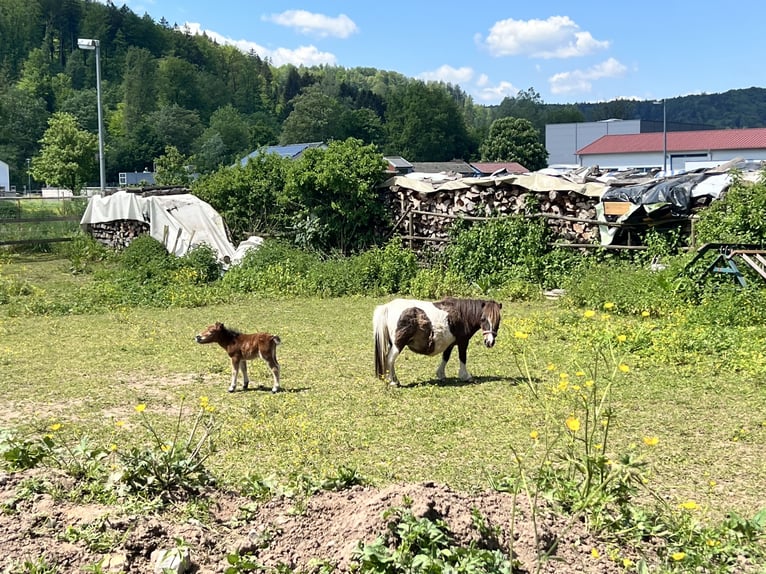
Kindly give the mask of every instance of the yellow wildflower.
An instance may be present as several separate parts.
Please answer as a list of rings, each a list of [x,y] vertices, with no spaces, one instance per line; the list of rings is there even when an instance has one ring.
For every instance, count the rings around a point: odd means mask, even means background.
[[[561,392],[565,391],[568,387],[568,383],[569,384],[567,379],[564,379],[560,380],[557,386],[557,391]]]
[[[207,396],[201,396],[200,399],[200,407],[204,409],[205,408],[209,405],[209,400]]]
[[[514,335],[515,338],[523,340],[528,338],[528,334],[524,332],[520,331],[516,331],[515,330]]]
[[[695,510],[699,508],[696,502],[695,501],[690,499],[680,504],[680,507],[686,510]]]
[[[631,559],[627,558],[623,558],[622,563],[623,567],[627,569],[633,566],[635,564],[634,563]]]
[[[628,373],[630,370],[629,366],[624,364],[620,364],[619,366],[618,364],[618,369],[623,373]]]
[[[686,553],[684,552],[681,551],[671,554],[671,558],[675,561],[681,561],[686,557]]]
[[[579,377],[583,377],[587,374],[584,371],[580,370],[576,372],[575,375]]]
[[[660,439],[656,436],[644,436],[643,439],[644,444],[648,446],[653,447],[657,445]]]
[[[595,384],[593,380],[586,380],[584,384],[586,388],[592,388],[594,384]]]
[[[123,427],[125,425],[125,421],[121,420],[119,420],[115,422],[115,426],[119,427]]]
[[[534,440],[537,440],[539,437],[539,432],[536,430],[532,430],[529,434],[530,438]]]
[[[569,375],[565,372],[561,372],[559,376],[560,376],[560,379],[568,379]]]
[[[618,342],[622,343],[626,341],[627,340],[627,336],[625,335],[618,335],[617,338]]]
[[[109,446],[109,450],[112,452],[116,451],[118,447],[117,446],[117,445],[113,443]]]
[[[612,302],[608,302],[604,303],[604,309],[609,310],[613,309],[615,306],[616,305]]]
[[[595,559],[599,559],[600,558],[600,554],[597,548],[592,548],[591,552],[591,556]]]
[[[136,412],[140,413],[144,412],[146,408],[146,404],[141,403],[141,404],[136,405],[135,408]]]
[[[576,433],[580,428],[580,423],[579,419],[573,416],[571,416],[566,419],[566,423],[565,423],[567,427],[571,432]]]
[[[587,318],[591,318],[595,316],[595,311],[591,310],[586,310],[584,313],[584,317]]]
[[[50,426],[50,430],[54,432],[60,430],[62,426],[60,423],[55,423]]]
[[[643,312],[642,310],[641,316],[645,318],[650,316],[650,315],[649,311],[644,310]]]
[[[554,371],[556,368],[554,364],[553,363],[549,363],[546,368],[546,370],[550,371]]]
[[[161,444],[161,450],[164,452],[169,452],[171,447],[167,444],[163,444],[162,446]]]

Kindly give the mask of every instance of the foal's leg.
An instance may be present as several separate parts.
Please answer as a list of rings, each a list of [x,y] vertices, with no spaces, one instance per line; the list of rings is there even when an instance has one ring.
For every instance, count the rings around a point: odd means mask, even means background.
[[[280,389],[280,366],[277,360],[276,353],[275,351],[273,354],[269,356],[263,357],[266,362],[271,370],[273,375],[273,381],[272,393],[277,393]]]
[[[443,351],[442,356],[442,360],[436,371],[436,375],[438,380],[443,381],[446,379],[445,369],[451,355],[452,349],[454,348],[454,344],[448,347]]]
[[[232,365],[232,374],[230,387],[228,388],[228,392],[234,392],[236,388],[237,379],[240,368],[240,364],[241,362],[239,358],[233,357],[231,358]]]
[[[241,362],[241,369],[243,376],[243,390],[247,390],[249,385],[249,379],[247,365],[247,361],[243,359]]]

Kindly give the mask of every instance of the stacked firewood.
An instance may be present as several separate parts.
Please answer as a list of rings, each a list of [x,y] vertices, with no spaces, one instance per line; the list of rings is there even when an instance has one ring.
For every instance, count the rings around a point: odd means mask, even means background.
[[[133,220],[116,220],[114,221],[88,224],[87,231],[95,240],[112,248],[119,250],[123,249],[129,245],[136,237],[149,233],[149,224],[141,221]]]
[[[596,205],[600,199],[571,191],[558,191],[536,192],[516,185],[499,183],[495,185],[483,186],[474,185],[457,189],[441,189],[425,192],[393,184],[389,189],[389,200],[395,221],[400,221],[397,232],[412,238],[417,245],[426,242],[431,244],[446,240],[451,226],[457,217],[498,217],[514,215],[543,218],[550,227],[555,241],[578,244],[598,242],[599,234],[596,219]]]

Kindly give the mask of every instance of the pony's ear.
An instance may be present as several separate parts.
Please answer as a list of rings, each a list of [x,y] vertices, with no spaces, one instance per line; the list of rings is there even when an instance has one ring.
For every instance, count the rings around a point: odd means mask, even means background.
[[[222,329],[224,326],[225,325],[221,322],[216,322],[215,325],[217,328]]]
[[[498,308],[502,310],[502,303],[498,303]]]

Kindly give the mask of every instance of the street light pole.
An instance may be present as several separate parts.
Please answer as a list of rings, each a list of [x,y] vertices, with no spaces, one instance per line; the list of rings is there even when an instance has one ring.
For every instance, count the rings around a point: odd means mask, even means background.
[[[666,176],[667,174],[667,134],[666,111],[666,100],[664,97],[662,101],[663,103],[663,175]]]
[[[103,123],[102,115],[101,92],[100,59],[100,44],[99,40],[78,38],[78,48],[85,50],[95,50],[96,66],[97,107],[98,117],[98,135],[99,157],[100,185],[100,190],[103,195],[105,189],[105,165],[104,154],[103,131],[102,127]]]

